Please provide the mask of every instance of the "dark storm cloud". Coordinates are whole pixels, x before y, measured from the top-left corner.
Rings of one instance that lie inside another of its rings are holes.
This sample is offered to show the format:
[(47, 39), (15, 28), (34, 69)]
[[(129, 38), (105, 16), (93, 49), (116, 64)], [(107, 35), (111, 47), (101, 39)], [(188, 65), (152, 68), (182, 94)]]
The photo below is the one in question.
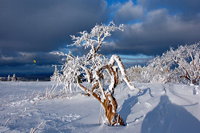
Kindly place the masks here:
[[(112, 52), (123, 54), (136, 54), (141, 53), (151, 55), (155, 55), (160, 54), (165, 51), (169, 49), (169, 47), (176, 47), (179, 45), (189, 44), (194, 43), (200, 41), (200, 14), (199, 10), (195, 4), (200, 3), (194, 0), (190, 1), (183, 0), (182, 4), (183, 8), (179, 6), (177, 1), (172, 2), (164, 1), (164, 3), (158, 0), (154, 0), (151, 4), (149, 0), (143, 0), (143, 2), (136, 6), (142, 6), (144, 11), (137, 23), (137, 19), (132, 19), (134, 23), (129, 23), (129, 20), (125, 26), (125, 32), (119, 33), (113, 37), (113, 42), (109, 43), (112, 48)], [(118, 12), (126, 5), (132, 1), (128, 1), (119, 7)], [(132, 6), (130, 8), (124, 8), (124, 10), (130, 10), (134, 9), (136, 7)], [(116, 16), (123, 21), (122, 13), (121, 16)], [(172, 12), (175, 8), (180, 12)], [(110, 52), (105, 49), (105, 54)], [(125, 17), (127, 14), (124, 11)], [(159, 5), (163, 3), (165, 5)], [(192, 17), (191, 13), (194, 13)], [(155, 7), (152, 5), (156, 5)]]
[[(0, 62), (1, 66), (5, 66), (9, 65), (10, 66), (21, 66), (25, 64), (34, 65), (32, 64), (37, 65), (54, 64), (62, 63), (60, 61), (61, 57), (57, 56), (54, 55), (50, 53), (40, 52), (17, 52), (19, 53), (14, 53), (14, 54), (10, 56), (6, 56), (2, 55), (0, 57)], [(37, 62), (35, 63), (34, 64), (34, 59)]]
[[(80, 31), (89, 29), (97, 23), (104, 22), (106, 19), (106, 4), (104, 0), (57, 0), (59, 1), (53, 0), (1, 0), (0, 3), (0, 65), (14, 65), (30, 63), (33, 58), (43, 59), (42, 64), (47, 63), (55, 63), (57, 58), (52, 56), (48, 52), (61, 48), (67, 44), (67, 43), (71, 43), (69, 35), (74, 34)], [(27, 53), (25, 55), (21, 54), (23, 52)]]
[(89, 28), (95, 24), (104, 21), (105, 17), (105, 11), (106, 5), (104, 1), (98, 0), (99, 1), (91, 0), (61, 0), (57, 1), (53, 0), (16, 0), (1, 0), (0, 3), (0, 49), (5, 52), (16, 51), (24, 51), (28, 52), (43, 51), (50, 51), (63, 46), (63, 45), (70, 34), (74, 34), (79, 31), (85, 29)]
[(173, 13), (177, 13), (179, 14), (185, 19), (192, 19), (190, 18), (198, 16), (200, 12), (200, 7), (199, 9), (200, 3), (200, 1), (198, 0), (180, 0), (182, 1), (178, 0), (139, 0), (139, 3), (143, 5), (147, 10), (152, 10), (157, 9), (164, 8), (168, 9), (169, 12), (175, 14)]

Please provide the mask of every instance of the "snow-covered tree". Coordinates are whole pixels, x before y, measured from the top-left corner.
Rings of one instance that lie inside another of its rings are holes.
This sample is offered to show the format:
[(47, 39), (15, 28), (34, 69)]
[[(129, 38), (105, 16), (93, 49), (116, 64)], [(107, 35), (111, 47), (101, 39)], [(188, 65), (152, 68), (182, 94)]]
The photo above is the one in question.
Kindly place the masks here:
[(200, 43), (195, 43), (197, 44), (190, 45), (180, 46), (176, 49), (175, 50), (171, 48), (170, 50), (162, 54), (162, 56), (158, 56), (151, 60), (147, 66), (143, 67), (138, 67), (136, 66), (129, 69), (128, 70), (129, 76), (131, 80), (143, 82), (151, 82), (161, 83), (172, 82), (185, 83), (190, 84), (199, 85), (200, 79)]
[[(112, 22), (108, 25), (96, 25), (89, 33), (86, 31), (80, 32), (80, 36), (76, 37), (77, 36), (71, 36), (74, 41), (74, 46), (82, 46), (85, 48), (90, 48), (90, 50), (87, 54), (80, 57), (73, 56), (72, 54), (68, 54), (66, 63), (63, 66), (61, 71), (62, 75), (62, 82), (68, 85), (72, 83), (77, 83), (78, 86), (84, 91), (86, 95), (91, 96), (97, 99), (102, 106), (104, 110), (107, 124), (112, 126), (117, 125), (124, 125), (124, 122), (120, 115), (117, 113), (117, 109), (118, 105), (115, 97), (114, 96), (116, 86), (120, 83), (119, 72), (122, 78), (132, 90), (139, 91), (139, 90), (129, 83), (124, 66), (119, 56), (113, 54), (110, 59), (106, 58), (105, 56), (98, 53), (100, 49), (105, 42), (105, 38), (111, 36), (111, 32), (118, 30), (123, 30), (123, 25), (117, 26)], [(104, 84), (105, 75), (109, 75), (110, 79), (110, 85)], [(82, 82), (87, 80), (87, 84)]]
[(57, 68), (57, 65), (54, 65), (54, 72), (52, 76), (50, 78), (51, 81), (58, 82), (60, 80), (60, 76), (59, 72)]
[(80, 82), (81, 75), (80, 67), (81, 63), (85, 60), (84, 59), (83, 57), (78, 58), (80, 57), (75, 57), (70, 53), (65, 56), (67, 56), (66, 58), (66, 62), (61, 68), (61, 72), (62, 74), (60, 75), (61, 83), (65, 84), (64, 85), (63, 91), (66, 93), (72, 93), (77, 91), (77, 81), (78, 79)]
[(172, 59), (174, 64), (179, 66), (176, 68), (177, 73), (181, 76), (179, 77), (188, 81), (188, 83), (198, 85), (200, 81), (200, 43), (195, 43), (197, 44), (181, 46), (176, 50), (171, 49), (169, 52), (175, 56), (171, 56)]
[(168, 62), (170, 60), (166, 59), (163, 59), (161, 55), (161, 57), (157, 56), (159, 57), (155, 57), (154, 59), (150, 60), (148, 65), (146, 69), (149, 76), (150, 82), (153, 83), (166, 83), (171, 81), (171, 78), (170, 77), (172, 73), (172, 70), (170, 70), (170, 65), (169, 67)]
[(164, 83), (169, 82), (169, 79), (168, 78), (171, 73), (166, 69), (165, 69), (155, 66), (147, 65), (149, 66), (134, 66), (130, 68), (126, 71), (128, 71), (128, 76), (131, 81), (136, 81), (142, 83)]
[(16, 81), (17, 79), (15, 74), (14, 73), (11, 79), (11, 81)]
[(10, 75), (8, 75), (7, 80), (7, 81), (11, 81), (11, 79)]
[[(156, 66), (158, 66), (162, 68), (162, 69), (166, 69), (168, 71), (172, 71), (170, 75), (168, 75), (168, 77), (170, 80), (174, 80), (180, 82), (191, 84), (199, 84), (200, 80), (200, 44), (198, 43), (191, 45), (180, 46), (176, 49), (175, 50), (171, 48), (170, 50), (165, 53), (160, 57), (159, 58), (154, 60), (153, 62), (155, 63), (156, 61)], [(160, 60), (161, 64), (159, 66), (158, 63)]]

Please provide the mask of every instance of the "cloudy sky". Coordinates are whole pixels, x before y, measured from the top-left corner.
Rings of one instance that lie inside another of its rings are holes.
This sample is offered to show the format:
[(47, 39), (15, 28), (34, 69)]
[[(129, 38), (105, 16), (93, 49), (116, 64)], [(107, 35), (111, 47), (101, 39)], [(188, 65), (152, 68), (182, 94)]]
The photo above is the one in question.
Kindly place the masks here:
[[(102, 52), (107, 55), (110, 55), (114, 53), (121, 55), (126, 63), (134, 64), (143, 62), (152, 57), (158, 55), (172, 47), (176, 47), (183, 44), (191, 44), (200, 41), (200, 0), (116, 0), (0, 0), (0, 74), (5, 73), (20, 73), (37, 72), (35, 73), (49, 72), (53, 64), (61, 63), (60, 58), (51, 53), (54, 51), (67, 51), (66, 46), (72, 43), (71, 39), (69, 35), (76, 35), (80, 31), (86, 30), (89, 31), (95, 24), (108, 23), (113, 20), (116, 24), (125, 24), (125, 31), (114, 33), (108, 45), (103, 48)], [(80, 50), (72, 49), (76, 54), (81, 52)], [(32, 61), (34, 60), (38, 61), (35, 63)]]

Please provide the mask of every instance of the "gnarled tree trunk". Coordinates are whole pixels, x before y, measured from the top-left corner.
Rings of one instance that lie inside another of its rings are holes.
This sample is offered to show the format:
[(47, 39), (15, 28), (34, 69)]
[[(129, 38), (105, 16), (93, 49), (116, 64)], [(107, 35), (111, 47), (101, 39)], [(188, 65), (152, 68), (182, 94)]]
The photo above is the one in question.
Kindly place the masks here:
[(119, 125), (125, 126), (125, 123), (122, 118), (117, 112), (117, 109), (118, 105), (116, 100), (114, 96), (110, 93), (105, 94), (105, 99), (102, 99), (102, 98), (99, 94), (94, 92), (95, 87), (96, 88), (99, 88), (99, 83), (94, 84), (92, 88), (92, 90), (88, 90), (86, 87), (79, 83), (78, 83), (80, 87), (81, 87), (84, 91), (85, 89), (86, 95), (90, 96), (91, 95), (98, 100), (101, 104), (104, 110), (104, 113), (107, 120), (107, 124), (112, 126)]
[[(94, 71), (86, 68), (84, 66), (80, 67), (86, 72), (88, 82), (93, 86), (91, 87), (93, 88), (89, 89), (84, 86), (79, 82), (78, 83), (79, 87), (87, 93), (85, 94), (89, 96), (91, 95), (97, 99), (101, 104), (104, 110), (105, 116), (107, 120), (108, 125), (114, 126), (117, 125), (125, 125), (125, 123), (122, 118), (117, 112), (117, 109), (118, 105), (116, 100), (114, 96), (115, 89), (116, 87), (119, 83), (119, 79), (118, 70), (116, 66), (114, 66), (115, 62), (116, 62), (124, 80), (130, 88), (135, 88), (135, 87), (130, 85), (128, 78), (127, 78), (125, 70), (120, 58), (118, 56), (114, 55), (111, 58), (109, 63)], [(102, 88), (104, 87), (102, 83), (100, 82), (104, 80), (104, 76), (103, 74), (104, 72), (108, 72), (110, 76), (110, 84), (108, 88)]]
[(108, 94), (106, 96), (106, 100), (105, 98), (104, 102), (101, 103), (103, 106), (106, 118), (107, 118), (108, 124), (112, 126), (117, 125), (121, 125), (125, 126), (125, 124), (121, 116), (117, 113), (117, 109), (118, 105), (116, 99), (112, 96), (114, 95)]

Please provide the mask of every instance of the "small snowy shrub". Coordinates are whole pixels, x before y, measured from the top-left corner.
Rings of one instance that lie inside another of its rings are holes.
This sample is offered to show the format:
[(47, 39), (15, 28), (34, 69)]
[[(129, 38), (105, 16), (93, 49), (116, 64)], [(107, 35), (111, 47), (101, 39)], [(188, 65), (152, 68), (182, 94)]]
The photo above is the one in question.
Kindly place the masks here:
[(59, 82), (61, 80), (60, 77), (61, 79), (59, 71), (57, 68), (57, 65), (54, 65), (55, 68), (54, 71), (53, 75), (50, 77), (50, 80), (54, 82)]
[(170, 74), (170, 72), (165, 69), (160, 69), (154, 66), (154, 67), (150, 65), (149, 66), (145, 66), (143, 67), (139, 66), (135, 66), (130, 68), (126, 71), (128, 71), (128, 78), (132, 81), (136, 81), (142, 83), (165, 83), (169, 81), (168, 77)]

